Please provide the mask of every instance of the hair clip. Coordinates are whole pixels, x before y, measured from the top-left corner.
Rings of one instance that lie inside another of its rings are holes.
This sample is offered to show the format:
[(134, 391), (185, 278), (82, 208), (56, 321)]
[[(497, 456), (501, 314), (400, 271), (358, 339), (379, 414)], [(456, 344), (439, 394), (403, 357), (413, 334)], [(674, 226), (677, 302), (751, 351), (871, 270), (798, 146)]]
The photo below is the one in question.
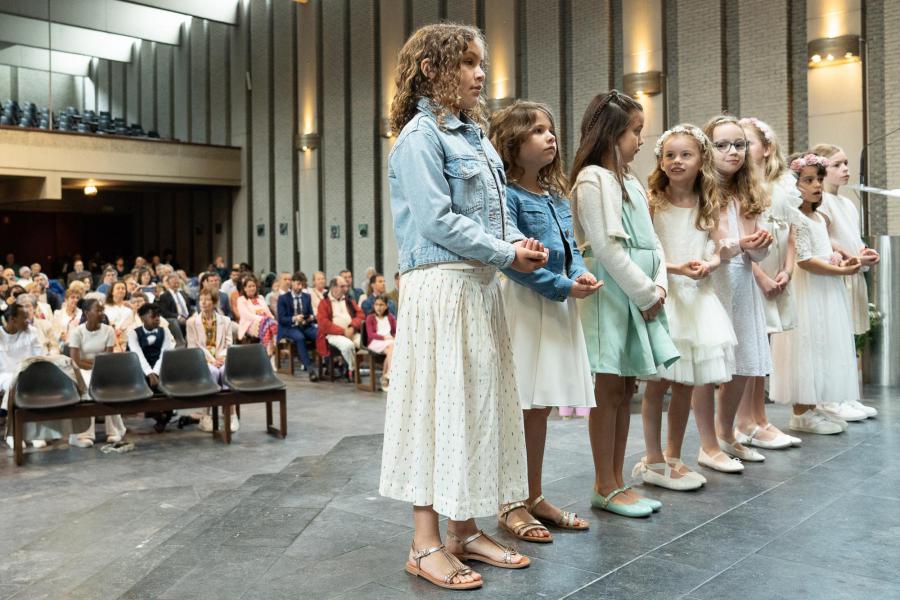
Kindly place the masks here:
[(771, 144), (775, 139), (775, 135), (773, 129), (768, 124), (761, 120), (754, 117), (747, 117), (739, 119), (739, 123), (742, 125), (750, 124), (756, 127), (762, 133), (767, 144)]

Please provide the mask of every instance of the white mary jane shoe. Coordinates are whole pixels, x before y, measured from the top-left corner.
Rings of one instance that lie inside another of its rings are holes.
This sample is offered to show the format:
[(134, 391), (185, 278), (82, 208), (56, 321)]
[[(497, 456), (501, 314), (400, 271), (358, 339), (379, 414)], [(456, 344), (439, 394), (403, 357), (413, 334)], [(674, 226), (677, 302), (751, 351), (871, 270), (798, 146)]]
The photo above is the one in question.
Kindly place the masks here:
[(647, 463), (646, 457), (643, 457), (640, 462), (636, 464), (632, 472), (632, 477), (635, 478), (640, 474), (645, 483), (677, 491), (684, 491), (699, 489), (703, 484), (695, 479), (685, 475), (678, 477), (671, 477), (674, 471), (667, 462), (661, 463)]
[(692, 470), (683, 463), (680, 458), (672, 459), (666, 456), (666, 461), (673, 470), (681, 471), (679, 470), (683, 467), (689, 470), (683, 477), (690, 477), (698, 481), (703, 485), (707, 484), (707, 479), (700, 473)]
[(764, 455), (751, 448), (747, 448), (741, 449), (737, 448), (738, 443), (731, 444), (719, 438), (718, 442), (720, 449), (728, 455), (746, 462), (763, 462), (765, 459)]
[(756, 437), (759, 432), (767, 430), (756, 425), (749, 435), (742, 432), (737, 428), (734, 429), (734, 434), (737, 442), (745, 446), (753, 446), (766, 449), (783, 449), (792, 446), (792, 441), (785, 436), (780, 435), (771, 440), (763, 440)]
[(740, 460), (726, 456), (727, 461), (716, 461), (706, 454), (701, 447), (698, 457), (698, 464), (725, 473), (739, 473), (744, 471), (744, 466)]

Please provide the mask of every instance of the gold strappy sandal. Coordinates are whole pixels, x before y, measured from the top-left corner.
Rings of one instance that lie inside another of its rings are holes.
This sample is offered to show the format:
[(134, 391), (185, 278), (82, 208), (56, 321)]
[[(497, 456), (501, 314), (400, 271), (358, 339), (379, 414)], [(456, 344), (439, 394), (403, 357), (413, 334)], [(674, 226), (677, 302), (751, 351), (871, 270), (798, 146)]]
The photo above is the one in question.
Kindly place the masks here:
[[(512, 562), (512, 558), (519, 553), (514, 549), (501, 544), (497, 541), (481, 530), (470, 536), (464, 539), (461, 538), (454, 533), (448, 530), (447, 535), (458, 541), (462, 548), (462, 552), (456, 556), (462, 560), (468, 560), (481, 562), (496, 567), (510, 569), (520, 569), (530, 566), (530, 559), (526, 556), (522, 555), (522, 560), (518, 563)], [(490, 542), (502, 549), (504, 553), (502, 561), (498, 561), (482, 554), (468, 551), (467, 546), (480, 537), (483, 537)]]
[[(479, 589), (483, 584), (482, 580), (465, 583), (451, 583), (454, 577), (472, 574), (472, 569), (464, 565), (442, 545), (427, 549), (418, 551), (412, 546), (414, 565), (408, 560), (406, 561), (405, 570), (417, 577), (421, 576), (433, 584), (446, 589), (457, 590)], [(448, 562), (453, 570), (442, 578), (436, 577), (421, 569), (421, 560), (426, 557), (438, 551)]]
[(534, 508), (540, 503), (545, 501), (545, 497), (542, 495), (526, 506), (530, 514), (534, 515), (536, 519), (545, 524), (549, 524), (558, 527), (562, 529), (577, 530), (581, 531), (589, 529), (589, 523), (582, 526), (576, 525), (578, 517), (576, 513), (563, 510), (560, 510), (560, 517), (556, 520), (535, 515)]
[(529, 521), (521, 520), (511, 524), (508, 522), (510, 512), (518, 508), (525, 508), (525, 502), (521, 501), (506, 504), (501, 506), (498, 516), (498, 522), (501, 527), (517, 538), (524, 541), (538, 543), (551, 543), (553, 539), (552, 535), (541, 537), (528, 536), (527, 533), (536, 529), (547, 529), (540, 521), (533, 518)]

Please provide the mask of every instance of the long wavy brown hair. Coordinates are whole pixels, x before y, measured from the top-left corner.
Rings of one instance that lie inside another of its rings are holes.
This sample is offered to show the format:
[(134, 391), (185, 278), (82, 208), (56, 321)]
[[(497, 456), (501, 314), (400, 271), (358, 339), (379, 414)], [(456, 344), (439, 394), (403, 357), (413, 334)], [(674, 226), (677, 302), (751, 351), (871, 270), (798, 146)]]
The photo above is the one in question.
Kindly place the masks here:
[[(418, 99), (425, 97), (432, 100), (438, 124), (442, 126), (445, 118), (452, 110), (457, 110), (459, 99), (457, 92), (460, 79), (460, 65), (463, 57), (470, 44), (477, 42), (483, 47), (482, 69), (487, 70), (487, 47), (483, 36), (477, 28), (454, 23), (441, 23), (422, 27), (412, 34), (399, 52), (395, 79), (396, 93), (391, 104), (389, 121), (392, 132), (396, 135), (416, 115)], [(488, 112), (483, 95), (475, 107), (460, 112), (483, 128), (487, 125)], [(421, 70), (421, 62), (427, 58), (435, 72), (431, 79)]]
[[(751, 164), (746, 155), (742, 165), (729, 182), (723, 182), (724, 193), (719, 198), (721, 209), (725, 209), (732, 196), (736, 196), (744, 214), (751, 215), (759, 215), (769, 206), (770, 200), (756, 173), (756, 169)], [(733, 124), (743, 131), (743, 128), (736, 117), (729, 115), (719, 115), (711, 119), (704, 125), (703, 130), (709, 139), (713, 140), (713, 133), (716, 127), (726, 124)]]
[(719, 176), (715, 168), (714, 150), (708, 137), (696, 126), (689, 124), (682, 124), (677, 127), (693, 130), (700, 134), (700, 139), (689, 133), (671, 133), (664, 139), (656, 166), (648, 179), (648, 199), (651, 210), (656, 211), (665, 210), (671, 205), (666, 190), (670, 180), (661, 166), (666, 145), (673, 137), (680, 136), (693, 141), (697, 147), (700, 157), (700, 169), (694, 181), (693, 191), (698, 194), (698, 212), (695, 225), (700, 231), (711, 231), (717, 227), (721, 202), (722, 190), (719, 181)]
[(550, 130), (557, 139), (557, 151), (552, 162), (540, 169), (538, 173), (538, 182), (543, 189), (554, 192), (559, 195), (564, 195), (568, 188), (560, 150), (560, 144), (552, 111), (546, 104), (527, 101), (517, 101), (512, 105), (496, 112), (491, 116), (489, 132), (491, 142), (502, 158), (508, 179), (516, 183), (523, 173), (522, 169), (516, 162), (521, 146), (528, 140), (539, 113), (545, 113), (550, 123)]
[(643, 112), (642, 105), (626, 94), (614, 89), (608, 92), (599, 94), (592, 99), (584, 113), (580, 129), (580, 142), (574, 158), (569, 178), (573, 186), (579, 173), (585, 166), (592, 165), (602, 166), (603, 157), (609, 157), (614, 165), (613, 172), (623, 191), (623, 197), (627, 202), (628, 196), (625, 192), (624, 177), (629, 173), (628, 164), (622, 164), (617, 147), (617, 141), (626, 130), (636, 112)]

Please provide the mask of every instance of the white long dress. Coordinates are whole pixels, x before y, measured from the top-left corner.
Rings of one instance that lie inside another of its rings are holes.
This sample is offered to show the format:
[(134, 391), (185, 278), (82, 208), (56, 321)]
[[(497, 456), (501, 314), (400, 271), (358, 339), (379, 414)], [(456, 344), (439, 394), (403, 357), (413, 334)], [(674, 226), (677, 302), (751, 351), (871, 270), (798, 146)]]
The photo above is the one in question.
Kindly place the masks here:
[[(663, 379), (687, 385), (717, 384), (729, 381), (734, 367), (734, 349), (738, 342), (726, 309), (716, 295), (709, 277), (698, 281), (686, 276), (668, 272), (669, 285), (665, 306), (670, 335), (681, 357), (670, 367), (660, 367), (657, 379)], [(667, 263), (681, 263), (705, 258), (709, 242), (709, 232), (696, 229), (698, 207), (686, 208), (670, 205), (662, 210), (657, 209), (653, 216), (653, 225), (664, 249)]]
[[(775, 370), (771, 377), (770, 396), (779, 403), (812, 405), (831, 403), (842, 403), (859, 399), (858, 373), (847, 298), (842, 277), (815, 274), (798, 267), (793, 278), (798, 317), (796, 329), (772, 337), (772, 354), (774, 362), (785, 367)], [(802, 262), (815, 256), (827, 261), (833, 252), (825, 224), (822, 216), (813, 213), (812, 217), (803, 216), (797, 231), (797, 261)]]
[[(860, 237), (860, 222), (859, 213), (854, 203), (849, 198), (824, 192), (822, 204), (817, 211), (828, 218), (828, 231), (831, 241), (847, 252), (856, 255), (865, 247)], [(843, 277), (848, 297), (854, 334), (862, 334), (869, 330), (870, 326), (868, 311), (868, 293), (864, 274), (861, 269), (857, 274)]]
[(727, 213), (728, 233), (723, 241), (722, 264), (712, 275), (715, 291), (730, 317), (738, 344), (735, 350), (735, 360), (732, 375), (745, 376), (765, 376), (771, 372), (771, 356), (769, 347), (764, 309), (764, 298), (753, 276), (750, 253), (740, 250), (739, 241), (742, 234), (735, 200), (728, 203)]
[[(771, 196), (771, 204), (762, 215), (762, 226), (772, 234), (773, 240), (769, 253), (758, 265), (773, 280), (784, 267), (786, 253), (789, 246), (790, 227), (797, 222), (801, 214), (796, 207), (796, 199), (799, 194), (794, 186), (793, 193), (788, 193), (782, 185), (775, 183), (769, 185)], [(766, 298), (763, 294), (764, 310), (768, 334), (772, 334), (793, 329), (796, 325), (796, 304), (793, 291), (793, 286), (790, 282), (785, 290), (773, 299)]]

